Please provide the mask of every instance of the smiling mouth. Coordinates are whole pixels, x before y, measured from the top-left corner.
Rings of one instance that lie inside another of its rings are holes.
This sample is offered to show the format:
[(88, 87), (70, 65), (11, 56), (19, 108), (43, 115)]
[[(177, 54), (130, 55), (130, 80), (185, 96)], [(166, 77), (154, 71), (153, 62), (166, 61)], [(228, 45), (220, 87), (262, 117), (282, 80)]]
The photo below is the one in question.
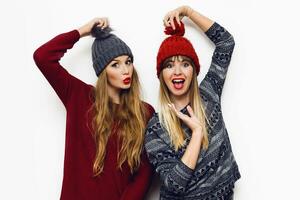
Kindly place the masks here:
[(185, 80), (183, 79), (173, 79), (172, 82), (174, 86), (174, 88), (179, 90), (183, 88)]

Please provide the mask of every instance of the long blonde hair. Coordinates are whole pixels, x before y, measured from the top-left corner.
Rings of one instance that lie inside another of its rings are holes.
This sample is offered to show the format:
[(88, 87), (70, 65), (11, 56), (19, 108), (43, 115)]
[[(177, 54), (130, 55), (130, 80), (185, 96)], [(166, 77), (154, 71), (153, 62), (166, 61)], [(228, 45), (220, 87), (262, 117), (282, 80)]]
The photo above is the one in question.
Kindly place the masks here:
[[(174, 147), (176, 151), (184, 145), (185, 135), (181, 127), (181, 123), (179, 118), (172, 112), (168, 106), (169, 103), (171, 103), (170, 92), (166, 84), (163, 79), (162, 73), (161, 71), (159, 78), (160, 83), (159, 96), (159, 110), (160, 108), (159, 116), (159, 120), (162, 125), (167, 131), (169, 135), (171, 142)], [(200, 93), (199, 91), (197, 77), (192, 60), (187, 57), (183, 56), (174, 56), (169, 59), (176, 59), (183, 58), (191, 63), (193, 67), (193, 75), (191, 83), (189, 87), (189, 94), (190, 104), (195, 114), (200, 121), (203, 128), (202, 148), (207, 149), (208, 147), (208, 137), (207, 126), (206, 122), (208, 123), (204, 108), (203, 103), (200, 97)], [(162, 67), (164, 67), (165, 61)]]
[(137, 73), (135, 69), (133, 69), (132, 81), (130, 89), (122, 90), (120, 96), (120, 104), (117, 106), (113, 104), (109, 97), (107, 92), (108, 84), (107, 74), (105, 69), (99, 76), (94, 91), (94, 96), (95, 100), (90, 110), (93, 111), (92, 128), (96, 144), (96, 153), (93, 165), (93, 171), (95, 176), (100, 175), (103, 170), (106, 152), (106, 147), (109, 136), (114, 130), (118, 130), (119, 140), (122, 144), (119, 152), (118, 153), (118, 168), (122, 170), (122, 164), (127, 161), (129, 167), (132, 173), (137, 170), (140, 164), (140, 156), (142, 151), (144, 136), (144, 131), (146, 124), (146, 110), (144, 105), (140, 98), (140, 85)]

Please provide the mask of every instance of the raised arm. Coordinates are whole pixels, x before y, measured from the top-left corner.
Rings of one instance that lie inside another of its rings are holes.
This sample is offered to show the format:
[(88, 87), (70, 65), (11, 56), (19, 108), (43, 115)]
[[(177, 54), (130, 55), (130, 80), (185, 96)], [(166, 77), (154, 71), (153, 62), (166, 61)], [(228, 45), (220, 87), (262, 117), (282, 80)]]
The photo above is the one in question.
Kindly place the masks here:
[(90, 34), (92, 27), (96, 24), (102, 27), (104, 27), (108, 25), (106, 18), (95, 18), (77, 30), (73, 30), (69, 32), (61, 34), (55, 37), (35, 50), (33, 57), (36, 64), (42, 73), (56, 92), (63, 103), (67, 108), (67, 103), (71, 92), (73, 83), (83, 83), (83, 82), (69, 74), (66, 69), (63, 68), (59, 62), (62, 57), (63, 57), (67, 50), (72, 48), (77, 41), (82, 37)]
[(180, 24), (180, 20), (185, 16), (189, 18), (204, 32), (205, 32), (212, 26), (214, 22), (210, 19), (202, 15), (188, 6), (181, 6), (176, 9), (171, 11), (168, 13), (167, 14), (164, 19), (164, 25), (167, 26), (172, 26), (174, 30), (175, 28), (174, 20), (176, 20), (178, 24)]
[(210, 19), (189, 7), (190, 6), (182, 6), (170, 12), (165, 16), (164, 21), (164, 26), (171, 26), (175, 29), (174, 20), (176, 20), (180, 25), (179, 21), (185, 16), (194, 22), (207, 36), (215, 45), (215, 49), (212, 57), (212, 61), (208, 72), (204, 79), (200, 84), (200, 90), (201, 90), (209, 95), (216, 101), (220, 101), (221, 96), (227, 72), (228, 67), (230, 63), (235, 43), (233, 37), (226, 29)]
[(208, 94), (216, 101), (220, 101), (223, 88), (229, 64), (230, 64), (231, 58), (235, 44), (233, 36), (223, 27), (189, 7), (184, 7), (186, 14), (207, 36), (215, 45), (215, 50), (214, 50), (210, 67), (204, 79), (200, 84), (200, 91), (206, 92)]
[(211, 96), (215, 101), (220, 102), (221, 100), (221, 96), (227, 73), (229, 64), (230, 64), (231, 58), (234, 48), (235, 44), (233, 36), (224, 28), (215, 22), (205, 33), (208, 37), (215, 45), (215, 49), (213, 53), (211, 64), (207, 74), (203, 80), (200, 84), (200, 92), (202, 91)]

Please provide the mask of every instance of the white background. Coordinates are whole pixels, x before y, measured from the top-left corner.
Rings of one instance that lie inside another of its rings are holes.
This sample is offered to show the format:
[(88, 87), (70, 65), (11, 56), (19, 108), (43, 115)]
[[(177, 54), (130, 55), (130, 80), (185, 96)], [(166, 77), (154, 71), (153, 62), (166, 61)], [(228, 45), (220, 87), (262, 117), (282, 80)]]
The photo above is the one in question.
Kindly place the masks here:
[[(257, 0), (204, 0), (122, 1), (110, 0), (106, 1), (100, 0), (70, 1), (56, 0), (36, 1), (32, 0), (24, 1), (11, 0), (0, 6), (0, 23), (1, 27), (0, 48), (0, 82), (1, 99), (0, 103), (0, 199), (52, 200), (59, 199), (60, 194), (63, 170), (66, 113), (62, 104), (53, 90), (33, 62), (32, 55), (35, 49), (58, 34), (77, 28), (97, 16), (108, 16), (116, 34), (130, 46), (135, 56), (135, 65), (139, 73), (143, 88), (145, 100), (157, 108), (158, 81), (155, 75), (155, 59), (159, 45), (164, 38), (162, 22), (163, 16), (172, 9), (185, 4), (216, 21), (229, 30), (235, 38), (236, 45), (223, 93), (222, 99), (223, 113), (230, 136), (233, 149), (242, 177), (236, 184), (235, 199), (241, 200), (292, 199), (299, 198), (300, 163), (299, 158), (299, 108), (299, 43), (299, 7), (295, 1)], [(80, 40), (65, 56), (61, 62), (70, 73), (88, 83), (95, 84), (96, 78), (92, 67), (90, 47), (92, 40), (89, 36)], [(209, 66), (213, 48), (212, 43), (186, 18), (186, 37), (191, 40), (199, 56), (202, 66), (199, 81), (203, 78)], [(155, 182), (147, 199), (158, 199), (157, 183)]]

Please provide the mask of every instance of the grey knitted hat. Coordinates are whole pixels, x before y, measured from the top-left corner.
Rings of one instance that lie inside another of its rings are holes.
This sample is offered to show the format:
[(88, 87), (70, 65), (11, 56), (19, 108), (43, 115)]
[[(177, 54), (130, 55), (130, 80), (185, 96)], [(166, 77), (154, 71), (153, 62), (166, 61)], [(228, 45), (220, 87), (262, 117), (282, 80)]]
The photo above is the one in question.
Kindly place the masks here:
[(124, 41), (123, 41), (115, 35), (110, 33), (112, 29), (108, 27), (104, 29), (95, 26), (92, 30), (91, 33), (94, 38), (95, 36), (95, 39), (92, 45), (92, 54), (93, 66), (97, 76), (101, 73), (110, 62), (115, 58), (122, 55), (128, 55), (132, 60), (133, 62), (133, 56), (131, 51)]

